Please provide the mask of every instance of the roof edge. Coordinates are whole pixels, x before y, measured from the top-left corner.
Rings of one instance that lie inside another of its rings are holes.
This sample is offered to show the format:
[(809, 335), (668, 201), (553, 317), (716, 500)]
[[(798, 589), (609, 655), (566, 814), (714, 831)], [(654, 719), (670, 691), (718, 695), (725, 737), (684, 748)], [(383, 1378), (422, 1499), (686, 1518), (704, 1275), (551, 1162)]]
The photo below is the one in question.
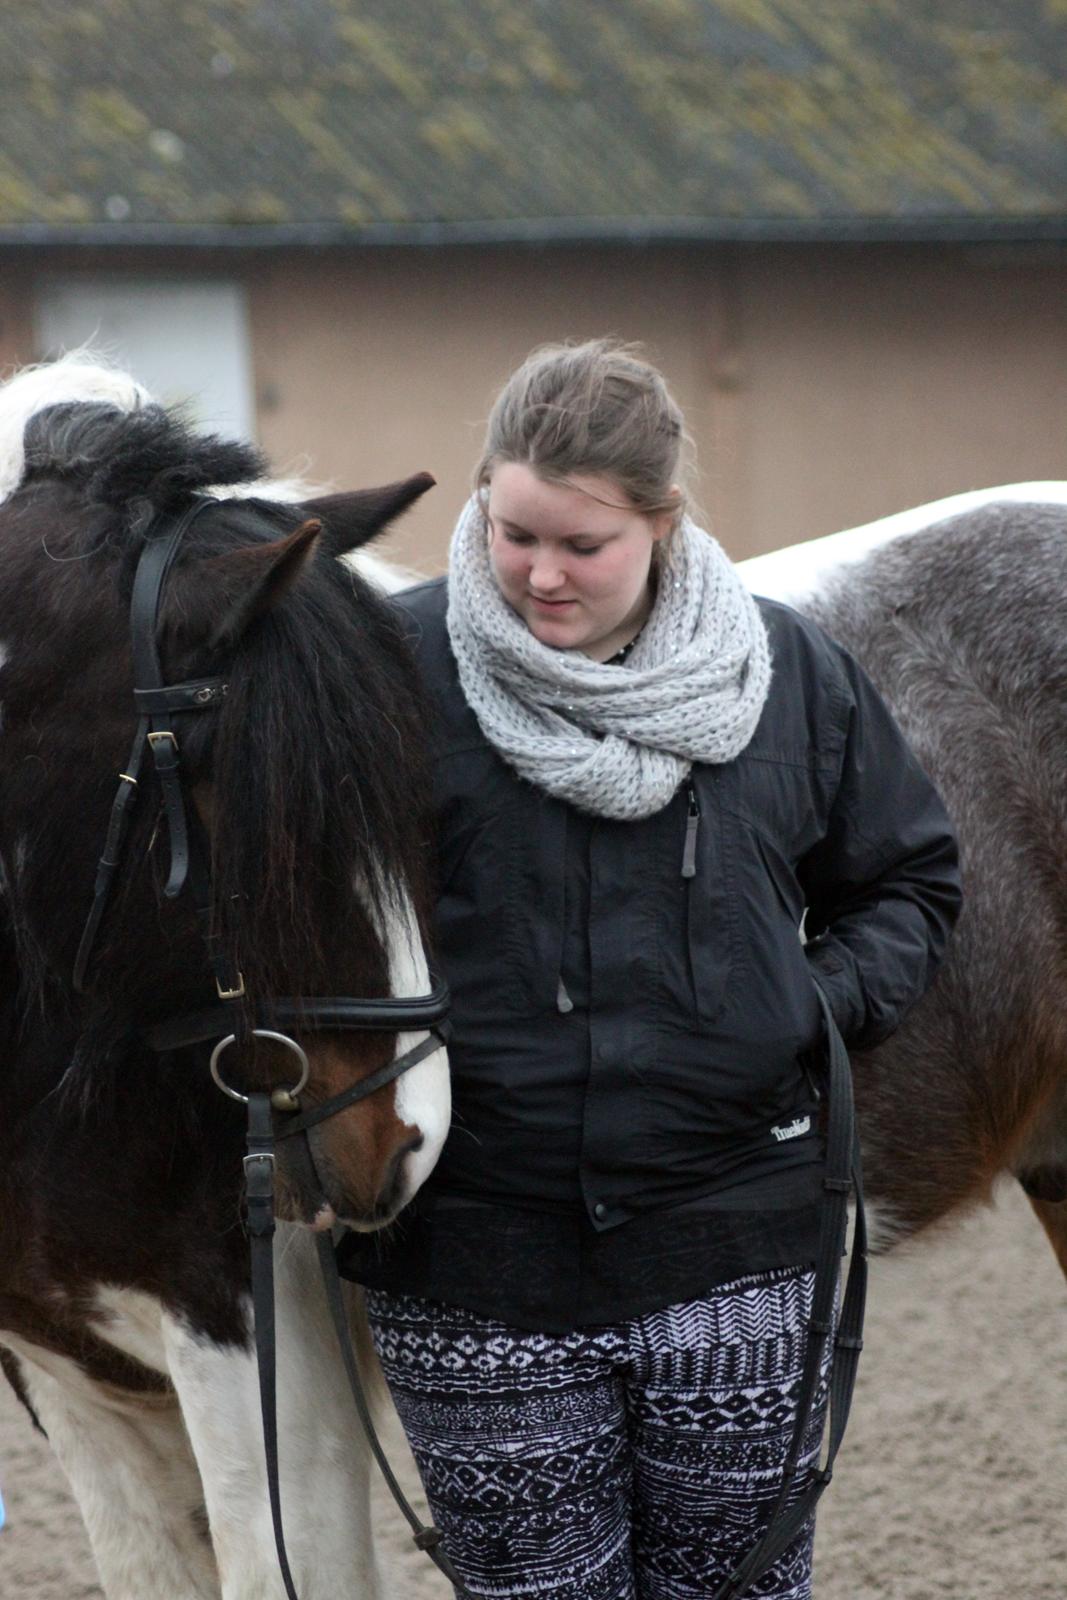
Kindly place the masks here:
[(0, 224), (0, 246), (16, 248), (64, 247), (241, 249), (419, 247), (455, 245), (628, 245), (730, 243), (913, 243), (1067, 242), (1067, 213), (1061, 215), (1025, 218), (929, 217), (917, 218), (688, 218), (524, 219), (453, 222), (376, 223), (361, 228), (341, 223), (251, 224), (179, 223)]

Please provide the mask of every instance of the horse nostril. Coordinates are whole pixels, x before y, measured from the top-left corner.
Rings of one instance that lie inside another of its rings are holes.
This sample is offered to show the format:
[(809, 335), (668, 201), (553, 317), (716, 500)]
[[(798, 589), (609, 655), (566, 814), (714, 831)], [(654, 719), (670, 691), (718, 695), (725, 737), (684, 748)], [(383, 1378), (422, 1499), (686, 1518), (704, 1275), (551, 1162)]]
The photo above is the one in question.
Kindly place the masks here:
[(421, 1149), (424, 1143), (424, 1137), (420, 1132), (394, 1153), (389, 1162), (378, 1197), (375, 1209), (379, 1215), (384, 1215), (395, 1210), (400, 1198), (403, 1183), (402, 1169), (405, 1158)]
[(424, 1136), (419, 1132), (395, 1154), (391, 1163), (390, 1175), (393, 1182), (398, 1184), (404, 1160), (407, 1156), (420, 1150), (424, 1143)]

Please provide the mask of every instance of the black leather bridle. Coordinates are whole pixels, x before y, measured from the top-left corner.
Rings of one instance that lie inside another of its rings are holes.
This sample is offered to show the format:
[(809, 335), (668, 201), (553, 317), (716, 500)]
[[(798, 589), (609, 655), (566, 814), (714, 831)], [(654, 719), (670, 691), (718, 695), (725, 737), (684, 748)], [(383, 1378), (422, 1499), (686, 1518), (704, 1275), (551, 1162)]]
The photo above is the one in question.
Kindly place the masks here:
[[(280, 1568), (288, 1600), (297, 1600), (286, 1552), (281, 1522), (276, 1415), (273, 1264), (275, 1148), (277, 1140), (292, 1140), (293, 1164), (317, 1184), (307, 1133), (310, 1128), (385, 1087), (446, 1044), (449, 994), (443, 983), (426, 995), (399, 998), (249, 997), (242, 977), (221, 946), (215, 930), (211, 870), (201, 825), (186, 803), (175, 717), (219, 708), (229, 688), (224, 677), (211, 677), (174, 684), (164, 683), (157, 641), (160, 604), (167, 576), (189, 526), (216, 501), (198, 496), (179, 517), (148, 522), (131, 594), (130, 625), (138, 725), (125, 771), (121, 773), (95, 881), (93, 899), (76, 956), (73, 986), (81, 993), (123, 854), (146, 753), (152, 756), (169, 829), (170, 871), (163, 893), (170, 899), (189, 888), (216, 988), (216, 1000), (201, 1009), (144, 1028), (140, 1037), (156, 1052), (216, 1040), (210, 1071), (222, 1090), (248, 1107), (247, 1153), (244, 1162), (256, 1342), (269, 1493)], [(307, 1077), (307, 1057), (286, 1031), (351, 1030), (427, 1033), (425, 1039), (349, 1088), (302, 1112), (298, 1097)], [(315, 1236), (327, 1297), (360, 1422), (419, 1548), (424, 1549), (461, 1595), (466, 1593), (441, 1547), (438, 1529), (423, 1524), (402, 1494), (375, 1433), (351, 1346), (331, 1237), (323, 1232)], [(224, 1082), (217, 1062), (229, 1043), (247, 1043), (255, 1036), (268, 1037), (290, 1050), (302, 1065), (297, 1084), (244, 1094)]]

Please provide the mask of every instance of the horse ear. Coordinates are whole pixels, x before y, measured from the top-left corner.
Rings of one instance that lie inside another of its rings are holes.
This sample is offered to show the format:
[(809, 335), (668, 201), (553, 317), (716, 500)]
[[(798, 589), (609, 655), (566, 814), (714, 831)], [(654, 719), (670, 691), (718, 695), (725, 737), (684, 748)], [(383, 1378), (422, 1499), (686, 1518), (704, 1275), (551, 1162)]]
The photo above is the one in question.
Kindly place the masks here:
[(168, 586), (163, 618), (178, 641), (206, 640), (212, 649), (239, 638), (255, 618), (272, 608), (297, 581), (315, 554), (321, 533), (321, 522), (311, 517), (285, 537), (202, 560), (178, 572)]
[(404, 480), (378, 488), (322, 496), (303, 502), (303, 508), (308, 516), (319, 519), (323, 525), (322, 545), (333, 557), (341, 556), (366, 544), (435, 484), (436, 480), (426, 471)]

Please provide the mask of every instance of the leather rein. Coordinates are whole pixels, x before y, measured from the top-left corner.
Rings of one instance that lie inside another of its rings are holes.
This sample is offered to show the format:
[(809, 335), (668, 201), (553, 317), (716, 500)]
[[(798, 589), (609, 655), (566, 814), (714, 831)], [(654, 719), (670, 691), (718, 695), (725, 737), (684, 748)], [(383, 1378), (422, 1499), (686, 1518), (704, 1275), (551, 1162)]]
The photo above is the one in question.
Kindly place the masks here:
[[(169, 833), (170, 871), (163, 893), (170, 899), (189, 889), (216, 988), (216, 1000), (201, 1010), (166, 1020), (142, 1031), (141, 1037), (156, 1052), (216, 1040), (211, 1059), (212, 1078), (227, 1095), (246, 1104), (248, 1121), (244, 1164), (256, 1347), (269, 1495), (280, 1571), (288, 1600), (297, 1600), (283, 1535), (278, 1464), (273, 1248), (276, 1141), (292, 1139), (292, 1162), (313, 1185), (317, 1179), (307, 1133), (314, 1126), (385, 1087), (446, 1044), (449, 992), (443, 983), (425, 995), (398, 998), (296, 997), (253, 999), (246, 994), (243, 977), (221, 949), (214, 926), (213, 887), (204, 830), (187, 804), (174, 721), (180, 716), (219, 708), (229, 687), (222, 676), (165, 684), (156, 637), (165, 582), (189, 526), (216, 501), (198, 496), (180, 516), (147, 524), (131, 595), (130, 626), (138, 723), (126, 769), (121, 773), (96, 874), (93, 897), (76, 956), (73, 987), (81, 993), (123, 855), (146, 755), (150, 752), (160, 784)], [(351, 1087), (302, 1112), (298, 1097), (308, 1077), (307, 1056), (287, 1031), (350, 1030), (427, 1033), (419, 1043)], [(441, 1547), (439, 1530), (424, 1524), (403, 1495), (376, 1435), (351, 1343), (330, 1233), (315, 1234), (326, 1296), (357, 1413), (371, 1450), (419, 1548), (425, 1550), (462, 1597), (467, 1594)], [(258, 1035), (288, 1048), (300, 1066), (296, 1083), (244, 1094), (224, 1082), (218, 1061), (230, 1044), (247, 1044)]]

